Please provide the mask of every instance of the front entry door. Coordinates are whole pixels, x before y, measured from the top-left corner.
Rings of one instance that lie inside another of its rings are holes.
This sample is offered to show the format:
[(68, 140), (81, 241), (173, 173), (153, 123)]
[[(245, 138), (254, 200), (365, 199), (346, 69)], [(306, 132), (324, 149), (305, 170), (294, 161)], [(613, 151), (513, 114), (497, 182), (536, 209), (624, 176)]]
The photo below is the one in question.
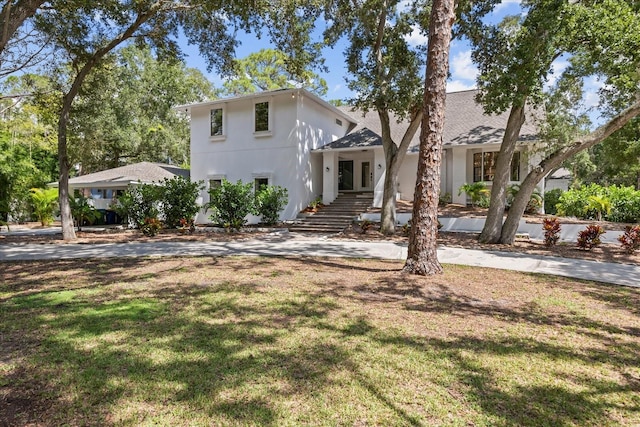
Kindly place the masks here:
[(353, 164), (355, 163), (351, 160), (347, 161), (339, 161), (338, 175), (339, 191), (349, 191), (354, 189), (353, 174), (354, 169)]

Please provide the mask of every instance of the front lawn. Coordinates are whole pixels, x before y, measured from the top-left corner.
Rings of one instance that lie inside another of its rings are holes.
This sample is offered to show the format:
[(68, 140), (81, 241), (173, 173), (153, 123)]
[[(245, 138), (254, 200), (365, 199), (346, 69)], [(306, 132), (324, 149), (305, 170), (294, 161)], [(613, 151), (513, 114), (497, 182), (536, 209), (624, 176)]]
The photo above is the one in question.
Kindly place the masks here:
[(141, 259), (0, 263), (0, 425), (278, 425), (432, 425), (487, 426), (640, 425), (640, 294), (638, 290), (552, 277), (447, 265), (445, 275), (431, 279), (400, 276), (401, 263), (366, 260), (232, 257), (212, 258)]

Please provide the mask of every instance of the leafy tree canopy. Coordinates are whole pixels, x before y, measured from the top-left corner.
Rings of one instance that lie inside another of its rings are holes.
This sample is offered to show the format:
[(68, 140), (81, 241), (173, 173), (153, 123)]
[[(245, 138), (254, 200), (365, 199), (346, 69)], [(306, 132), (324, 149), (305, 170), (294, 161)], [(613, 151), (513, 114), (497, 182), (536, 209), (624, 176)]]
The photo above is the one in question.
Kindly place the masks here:
[(235, 60), (235, 75), (227, 80), (223, 85), (222, 95), (233, 96), (283, 88), (302, 87), (321, 96), (325, 95), (327, 91), (326, 81), (310, 70), (305, 70), (298, 76), (293, 75), (288, 68), (289, 57), (283, 51), (272, 49), (263, 49), (244, 58)]
[(173, 162), (185, 165), (189, 164), (189, 129), (187, 119), (172, 108), (176, 105), (200, 101), (214, 97), (214, 91), (211, 84), (200, 71), (186, 67), (181, 60), (158, 60), (149, 48), (130, 45), (112, 55), (90, 75), (73, 107), (69, 128), (70, 154), (73, 163), (80, 163), (85, 173), (142, 161), (163, 162)]
[(15, 219), (28, 219), (30, 209), (28, 205), (29, 189), (33, 187), (42, 187), (47, 183), (56, 180), (57, 167), (55, 145), (55, 128), (51, 125), (49, 111), (36, 97), (24, 95), (35, 92), (43, 99), (51, 95), (51, 90), (46, 79), (36, 75), (24, 74), (25, 75), (7, 77), (0, 87), (0, 91), (4, 96), (0, 101), (0, 160), (0, 219), (6, 220), (9, 214)]
[(575, 183), (594, 183), (606, 186), (613, 185), (632, 186), (640, 191), (640, 121), (637, 117), (624, 127), (601, 143), (593, 147), (581, 156), (576, 156), (569, 161), (569, 166), (574, 175)]
[(408, 116), (421, 105), (424, 80), (424, 67), (426, 55), (426, 46), (412, 46), (408, 40), (408, 36), (417, 29), (426, 33), (425, 16), (425, 5), (415, 1), (410, 2), (370, 0), (333, 2), (326, 15), (332, 18), (332, 24), (325, 32), (325, 38), (329, 44), (335, 44), (342, 37), (346, 37), (349, 43), (345, 53), (348, 71), (347, 86), (357, 95), (348, 102), (363, 110), (382, 109), (393, 112), (400, 118)]

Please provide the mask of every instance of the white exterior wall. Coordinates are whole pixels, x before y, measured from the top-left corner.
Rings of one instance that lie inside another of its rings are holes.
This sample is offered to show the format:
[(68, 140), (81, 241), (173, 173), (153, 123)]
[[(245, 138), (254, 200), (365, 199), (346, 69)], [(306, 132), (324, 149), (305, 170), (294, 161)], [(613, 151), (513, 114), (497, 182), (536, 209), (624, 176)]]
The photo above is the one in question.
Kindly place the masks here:
[[(293, 178), (297, 189), (295, 208), (287, 219), (293, 218), (312, 201), (322, 196), (324, 204), (325, 182), (327, 176), (337, 172), (338, 165), (336, 155), (335, 166), (331, 167), (330, 173), (326, 172), (322, 154), (311, 154), (312, 150), (319, 148), (346, 135), (347, 130), (350, 124), (346, 119), (320, 105), (314, 100), (301, 94), (297, 99), (298, 116), (297, 131), (297, 137), (300, 142), (297, 158), (297, 175)], [(290, 203), (295, 202), (290, 193)], [(337, 179), (334, 186), (337, 192)], [(331, 186), (334, 183), (327, 183)]]
[(416, 154), (407, 154), (404, 159), (403, 164), (398, 174), (399, 191), (401, 200), (413, 201), (414, 197), (417, 175), (417, 168), (419, 156)]
[[(400, 196), (400, 200), (413, 201), (414, 197), (417, 177), (417, 171), (419, 156), (417, 153), (411, 153), (406, 155), (398, 175), (398, 180)], [(442, 195), (445, 191), (449, 191), (445, 189), (452, 184), (448, 181), (447, 172), (448, 168), (446, 162), (446, 155), (443, 154), (443, 157), (441, 165), (441, 176), (440, 191)]]
[[(321, 194), (321, 160), (311, 158), (310, 151), (332, 141), (345, 133), (348, 123), (344, 118), (342, 128), (336, 124), (337, 115), (330, 112), (311, 99), (298, 92), (286, 92), (219, 102), (212, 105), (196, 105), (191, 108), (191, 177), (193, 181), (204, 180), (207, 188), (202, 192), (202, 203), (208, 203), (208, 180), (225, 178), (230, 181), (254, 182), (255, 178), (264, 177), (269, 179), (269, 184), (283, 187), (288, 190), (289, 202), (281, 214), (281, 220), (291, 219), (312, 200)], [(270, 101), (270, 133), (254, 133), (254, 103)], [(223, 107), (223, 137), (210, 137), (210, 110)], [(207, 213), (199, 213), (197, 223), (210, 223)], [(250, 222), (257, 222), (259, 218), (250, 218)]]
[(323, 160), (323, 184), (322, 203), (327, 205), (334, 201), (338, 194), (338, 182), (337, 178), (338, 164), (338, 152), (323, 152), (322, 156)]
[(467, 182), (467, 151), (466, 147), (453, 147), (451, 150), (451, 158), (452, 166), (451, 171), (452, 179), (451, 186), (452, 202), (458, 204), (466, 204), (466, 194), (463, 193), (458, 196), (458, 189)]
[(557, 179), (551, 178), (545, 178), (545, 192), (555, 189), (559, 189), (563, 191), (568, 191), (570, 184), (570, 178), (561, 178)]

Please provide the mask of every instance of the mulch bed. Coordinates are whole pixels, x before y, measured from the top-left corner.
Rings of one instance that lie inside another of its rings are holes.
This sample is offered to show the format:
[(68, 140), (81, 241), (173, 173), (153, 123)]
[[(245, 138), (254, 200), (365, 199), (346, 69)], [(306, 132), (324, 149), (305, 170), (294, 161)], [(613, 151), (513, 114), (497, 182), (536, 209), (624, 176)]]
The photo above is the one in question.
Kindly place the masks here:
[[(524, 253), (534, 255), (574, 258), (605, 262), (612, 262), (630, 264), (640, 264), (640, 252), (631, 255), (623, 252), (619, 244), (605, 243), (589, 251), (580, 250), (574, 243), (560, 243), (553, 247), (546, 247), (542, 242), (527, 240), (517, 240), (513, 245), (495, 244), (483, 244), (478, 241), (478, 233), (439, 232), (438, 237), (438, 244), (444, 246), (483, 250)], [(408, 237), (401, 231), (391, 236), (385, 236), (375, 229), (370, 229), (363, 233), (357, 226), (350, 226), (338, 237), (346, 239), (372, 241), (385, 241), (408, 242)]]
[[(548, 248), (541, 241), (517, 240), (513, 245), (491, 244), (482, 244), (478, 242), (476, 233), (440, 232), (438, 239), (439, 245), (472, 249), (525, 253), (535, 255), (575, 258), (606, 262), (633, 264), (640, 264), (640, 251), (632, 255), (623, 252), (619, 244), (605, 243), (589, 251), (579, 250), (574, 243), (560, 243), (554, 247)], [(179, 230), (162, 230), (158, 235), (151, 237), (144, 236), (139, 230), (108, 229), (99, 231), (77, 231), (78, 239), (73, 243), (86, 244), (172, 241), (232, 241), (262, 238), (271, 233), (257, 228), (253, 229), (249, 228), (242, 232), (216, 232), (204, 228), (194, 233), (183, 232)], [(386, 241), (407, 242), (408, 238), (400, 229), (392, 236), (381, 235), (375, 226), (363, 233), (357, 225), (352, 225), (339, 234), (330, 237), (334, 239), (342, 239), (372, 241)], [(17, 243), (62, 244), (61, 235), (11, 235), (3, 232), (0, 236), (0, 244)], [(486, 215), (486, 209), (468, 207), (452, 204), (440, 209), (440, 217), (481, 217)], [(600, 222), (606, 230), (623, 230), (626, 224)], [(398, 202), (398, 212), (410, 212), (412, 203), (402, 201)], [(594, 224), (594, 221), (584, 221), (568, 218), (561, 218), (562, 223)], [(533, 223), (542, 223), (544, 215), (525, 216), (526, 221)], [(30, 224), (31, 228), (38, 228), (38, 225)]]

